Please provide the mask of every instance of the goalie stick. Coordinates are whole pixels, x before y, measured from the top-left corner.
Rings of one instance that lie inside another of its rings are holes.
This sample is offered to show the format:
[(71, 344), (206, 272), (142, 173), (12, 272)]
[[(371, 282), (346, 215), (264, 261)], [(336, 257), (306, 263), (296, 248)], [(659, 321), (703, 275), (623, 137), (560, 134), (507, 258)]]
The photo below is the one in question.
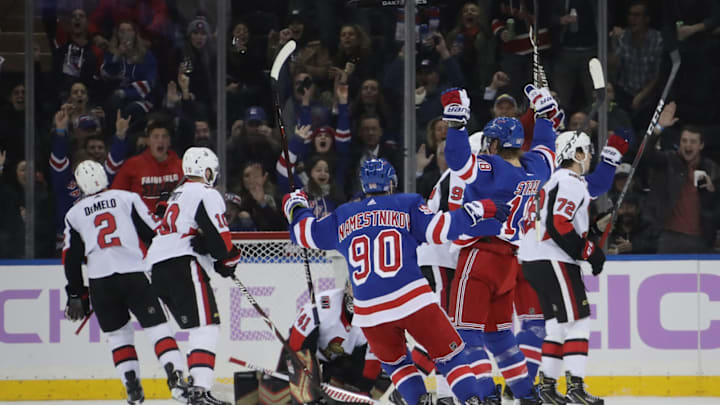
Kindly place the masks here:
[(615, 205), (612, 210), (612, 214), (611, 219), (606, 226), (599, 243), (600, 249), (604, 246), (611, 229), (617, 219), (618, 211), (628, 190), (636, 169), (643, 154), (648, 140), (658, 123), (660, 114), (665, 104), (665, 101), (672, 86), (680, 66), (681, 62), (680, 54), (678, 48), (670, 52), (670, 56), (672, 63), (671, 71), (668, 78), (662, 93), (661, 97), (658, 102), (652, 118), (644, 135), (641, 143), (633, 161), (631, 167), (628, 177)]
[[(339, 388), (329, 384), (330, 383), (321, 383), (320, 385), (323, 391), (331, 398), (337, 401), (352, 403), (362, 403), (374, 405), (379, 405), (380, 402), (361, 394)], [(229, 362), (254, 370), (284, 381), (289, 381), (289, 376), (285, 374), (258, 366), (230, 356)]]
[[(294, 40), (289, 40), (279, 51), (273, 63), (270, 74), (271, 76), (272, 88), (276, 115), (280, 132), (284, 158), (287, 170), (288, 179), (291, 191), (295, 190), (295, 182), (293, 170), (293, 165), (290, 160), (287, 137), (282, 117), (282, 112), (280, 102), (278, 85), (279, 75), (282, 68), (296, 48), (296, 44)], [(304, 270), (314, 323), (315, 325), (319, 325), (319, 318), (309, 262), (307, 249), (303, 247), (301, 250), (301, 255), (304, 265)]]

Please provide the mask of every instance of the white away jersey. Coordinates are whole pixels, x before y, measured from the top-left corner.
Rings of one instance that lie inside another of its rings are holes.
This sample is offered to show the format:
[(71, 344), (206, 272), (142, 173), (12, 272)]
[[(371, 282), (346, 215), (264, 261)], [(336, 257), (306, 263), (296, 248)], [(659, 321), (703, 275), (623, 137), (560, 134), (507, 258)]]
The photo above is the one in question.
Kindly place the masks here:
[[(447, 211), (455, 209), (462, 205), (463, 182), (448, 169), (443, 173), (438, 181), (433, 188), (427, 202), (427, 206), (432, 212)], [(451, 249), (452, 242), (448, 242), (439, 245), (426, 242), (417, 247), (417, 255), (418, 265), (423, 266), (439, 266), (454, 269), (457, 264), (459, 250), (455, 249)]]
[[(534, 216), (535, 209), (531, 209), (530, 217), (526, 218), (530, 229), (521, 241), (518, 253), (518, 258), (523, 261), (544, 260), (554, 260), (569, 263), (580, 264), (569, 255), (553, 240), (548, 231), (548, 227), (553, 227), (558, 233), (563, 234), (574, 232), (582, 238), (586, 236), (589, 226), (589, 206), (591, 199), (585, 179), (581, 176), (567, 169), (559, 169), (554, 173), (543, 187), (540, 193), (540, 219), (536, 222)], [(533, 198), (533, 205), (537, 202)]]
[(88, 278), (101, 278), (117, 273), (127, 273), (143, 271), (147, 268), (144, 262), (144, 248), (139, 235), (143, 233), (151, 239), (155, 229), (159, 224), (159, 219), (152, 215), (138, 194), (122, 190), (108, 190), (80, 199), (67, 213), (65, 217), (63, 260), (66, 266), (71, 265), (78, 269), (84, 255), (87, 259)]
[[(352, 324), (346, 317), (343, 310), (344, 304), (343, 299), (344, 289), (334, 289), (323, 292), (317, 296), (318, 313), (320, 328), (317, 344), (317, 353), (319, 360), (330, 361), (340, 356), (352, 354), (355, 348), (366, 344), (367, 340), (359, 327), (350, 325)], [(304, 340), (312, 333), (315, 328), (312, 311), (310, 303), (307, 303), (300, 311), (291, 330), (289, 342), (293, 349), (299, 350)]]
[[(199, 256), (193, 249), (191, 245), (192, 237), (199, 234), (201, 229), (208, 244), (221, 240), (221, 249), (230, 250), (232, 246), (228, 225), (224, 215), (226, 208), (225, 202), (219, 192), (210, 186), (197, 182), (186, 182), (173, 191), (168, 201), (168, 205), (159, 230), (148, 252), (147, 261), (151, 265), (173, 258), (189, 255), (196, 256), (205, 269), (211, 268), (212, 258), (208, 255)], [(208, 247), (212, 254), (213, 249)]]

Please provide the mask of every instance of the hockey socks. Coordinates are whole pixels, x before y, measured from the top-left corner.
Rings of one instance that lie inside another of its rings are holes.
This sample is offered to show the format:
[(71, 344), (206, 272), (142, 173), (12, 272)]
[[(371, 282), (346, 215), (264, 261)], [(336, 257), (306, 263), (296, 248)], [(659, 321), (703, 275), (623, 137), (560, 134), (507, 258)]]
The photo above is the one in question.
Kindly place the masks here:
[(528, 370), (525, 357), (518, 347), (514, 334), (509, 330), (485, 333), (485, 342), (487, 347), (494, 357), (500, 371), (503, 377), (515, 396), (519, 398), (527, 397), (532, 395), (533, 386), (533, 382), (528, 375)]
[(482, 399), (496, 392), (496, 387), (491, 375), (492, 367), (488, 356), (484, 349), (484, 332), (478, 330), (462, 329), (458, 329), (458, 332), (465, 342), (466, 348), (462, 353), (476, 378), (479, 385), (479, 390)]
[(128, 378), (140, 378), (140, 374), (138, 358), (134, 345), (134, 330), (130, 321), (122, 327), (116, 330), (107, 333), (108, 342), (110, 346), (115, 367), (119, 374), (124, 386), (127, 386)]
[(424, 383), (422, 375), (412, 361), (409, 352), (394, 363), (382, 363), (382, 368), (390, 377), (395, 387), (400, 393), (404, 399), (408, 404), (417, 404), (421, 396), (427, 392)]
[(192, 380), (192, 386), (201, 387), (207, 390), (211, 390), (214, 378), (215, 350), (219, 334), (219, 325), (214, 324), (212, 325), (206, 325), (190, 329), (189, 332), (189, 351), (187, 357), (188, 370)]
[(542, 351), (543, 341), (546, 335), (545, 328), (545, 321), (542, 319), (531, 319), (527, 320), (523, 320), (521, 324), (521, 330), (516, 336), (518, 345), (525, 357), (527, 362), (528, 374), (531, 381), (534, 381), (542, 360)]
[(586, 369), (588, 350), (588, 344), (590, 324), (590, 318), (584, 318), (579, 320), (567, 323), (567, 332), (563, 346), (563, 355), (565, 370), (576, 377), (584, 378), (586, 374)]
[(557, 380), (561, 373), (563, 365), (563, 343), (565, 339), (565, 324), (560, 325), (555, 317), (546, 321), (545, 327), (547, 336), (545, 338), (542, 348), (542, 359), (541, 370), (546, 377)]
[(146, 334), (153, 345), (155, 353), (163, 369), (167, 363), (172, 364), (174, 370), (183, 370), (185, 369), (183, 360), (176, 341), (172, 336), (172, 331), (167, 323), (160, 323), (162, 324), (147, 328), (143, 328)]

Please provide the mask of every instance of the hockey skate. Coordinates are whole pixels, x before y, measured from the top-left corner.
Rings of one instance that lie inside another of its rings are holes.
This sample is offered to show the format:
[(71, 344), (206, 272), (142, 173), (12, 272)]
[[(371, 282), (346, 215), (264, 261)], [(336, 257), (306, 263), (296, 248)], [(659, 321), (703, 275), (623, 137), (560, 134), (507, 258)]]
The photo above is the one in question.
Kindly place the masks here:
[(539, 396), (535, 386), (531, 394), (531, 395), (525, 397), (519, 398), (517, 398), (517, 402), (513, 402), (516, 404), (523, 405), (541, 405), (542, 403)]
[(188, 385), (183, 376), (183, 372), (180, 370), (175, 370), (172, 363), (165, 363), (164, 368), (168, 377), (167, 382), (169, 389), (173, 398), (178, 401), (183, 403), (187, 403), (188, 397)]
[(565, 397), (557, 391), (557, 387), (556, 386), (557, 382), (554, 378), (547, 377), (541, 372), (539, 372), (539, 395), (540, 399), (543, 404), (558, 405), (565, 405), (566, 401)]
[[(481, 405), (483, 404), (483, 400), (482, 400), (477, 396), (473, 396), (471, 397), (465, 401), (465, 405)], [(442, 399), (450, 399), (454, 404), (453, 398), (447, 397)], [(439, 399), (438, 401), (438, 405), (440, 404)]]
[(604, 400), (589, 393), (585, 389), (584, 378), (573, 376), (568, 372), (566, 372), (567, 392), (565, 399), (567, 404), (597, 405), (604, 405)]
[(130, 370), (125, 373), (126, 382), (125, 384), (128, 397), (127, 402), (131, 405), (135, 405), (143, 403), (145, 398), (143, 390), (139, 380), (136, 376), (135, 371)]
[(395, 405), (407, 405), (404, 399), (401, 395), (399, 391), (397, 389), (393, 389), (393, 390), (388, 398), (391, 403)]
[(506, 402), (509, 405), (514, 404), (514, 400), (515, 398), (508, 384), (505, 384), (505, 385), (502, 392), (502, 401), (505, 405)]
[[(454, 405), (454, 398), (452, 397), (440, 397), (442, 398), (438, 398), (436, 402), (436, 405)], [(478, 405), (482, 402), (479, 399), (478, 398)]]
[(484, 399), (483, 404), (484, 405), (501, 405), (502, 403), (501, 385), (497, 384), (496, 387), (495, 392), (489, 395)]
[(216, 398), (211, 394), (209, 390), (199, 387), (193, 385), (192, 376), (188, 377), (188, 390), (187, 405), (233, 405), (229, 402), (220, 400)]
[(430, 393), (424, 393), (419, 397), (417, 405), (433, 405), (432, 396)]

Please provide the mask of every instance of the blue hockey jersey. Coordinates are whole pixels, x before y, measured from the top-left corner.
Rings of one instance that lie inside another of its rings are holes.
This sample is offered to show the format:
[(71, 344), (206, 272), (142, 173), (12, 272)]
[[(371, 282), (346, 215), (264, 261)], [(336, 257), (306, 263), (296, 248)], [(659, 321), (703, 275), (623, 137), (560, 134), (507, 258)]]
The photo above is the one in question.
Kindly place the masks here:
[(424, 242), (439, 244), (456, 239), (461, 233), (474, 236), (495, 235), (500, 231), (501, 223), (494, 219), (486, 219), (473, 226), (469, 215), (462, 209), (449, 212), (433, 213), (424, 203), (422, 197), (416, 194), (397, 194), (368, 197), (360, 201), (343, 204), (329, 215), (319, 220), (314, 217), (311, 208), (295, 209), (290, 234), (294, 242), (304, 247), (329, 250), (337, 250), (346, 258), (354, 295), (354, 310), (353, 325), (367, 327), (403, 318), (427, 305), (438, 301), (427, 281), (423, 276), (417, 263), (416, 247)]
[[(550, 121), (546, 119), (538, 119), (535, 124), (531, 149), (520, 157), (520, 167), (516, 167), (497, 155), (472, 155), (466, 129), (449, 128), (445, 152), (448, 165), (466, 184), (463, 200), (468, 201), (488, 198), (505, 200), (510, 207), (511, 211), (501, 230), (496, 236), (518, 246), (522, 233), (528, 206), (527, 202), (533, 198), (555, 169), (555, 132)], [(464, 238), (459, 244), (465, 246), (473, 244), (476, 238)]]

